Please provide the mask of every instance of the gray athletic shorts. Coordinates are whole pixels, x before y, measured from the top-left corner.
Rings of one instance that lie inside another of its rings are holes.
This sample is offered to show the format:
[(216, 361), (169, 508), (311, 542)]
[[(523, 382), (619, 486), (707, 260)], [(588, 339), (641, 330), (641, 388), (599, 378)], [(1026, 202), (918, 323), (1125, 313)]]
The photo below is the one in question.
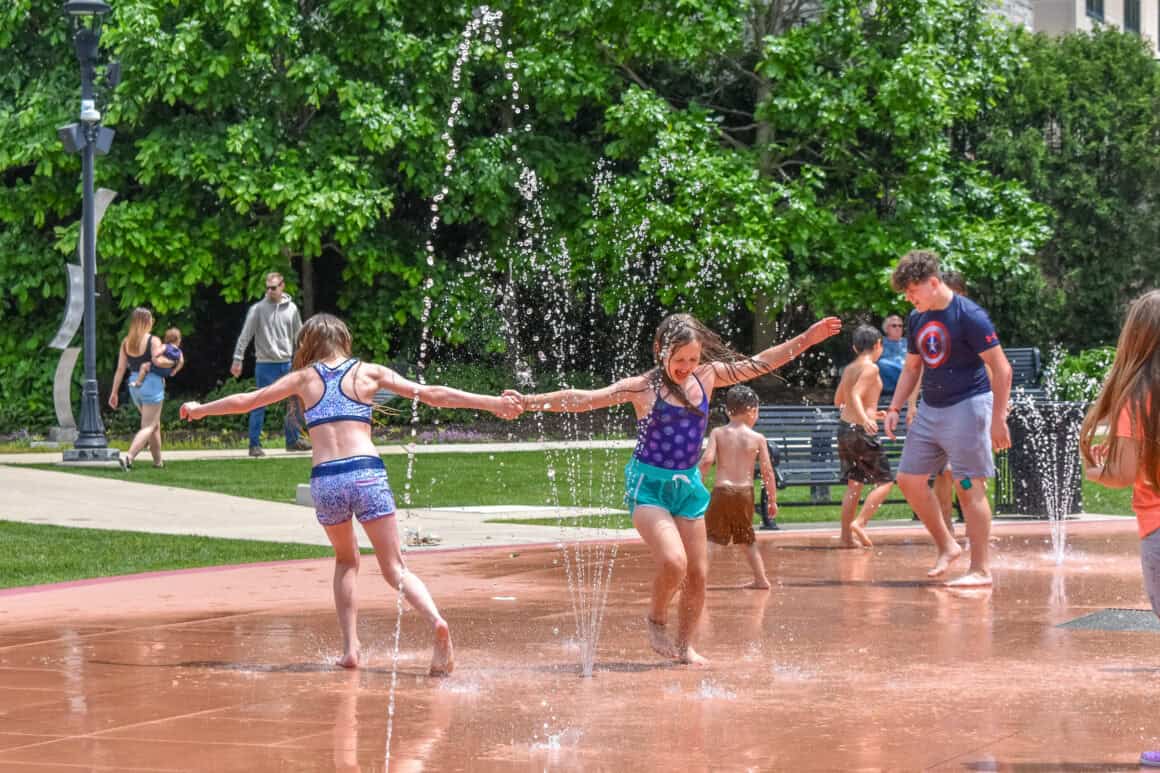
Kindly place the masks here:
[(1154, 613), (1160, 618), (1160, 529), (1152, 532), (1141, 540), (1141, 563), (1145, 587)]
[(921, 401), (918, 411), (918, 416), (907, 432), (898, 471), (902, 474), (932, 475), (940, 472), (949, 462), (956, 480), (994, 477), (995, 473), (992, 449), (991, 430), (993, 394), (988, 392), (945, 407), (932, 407)]

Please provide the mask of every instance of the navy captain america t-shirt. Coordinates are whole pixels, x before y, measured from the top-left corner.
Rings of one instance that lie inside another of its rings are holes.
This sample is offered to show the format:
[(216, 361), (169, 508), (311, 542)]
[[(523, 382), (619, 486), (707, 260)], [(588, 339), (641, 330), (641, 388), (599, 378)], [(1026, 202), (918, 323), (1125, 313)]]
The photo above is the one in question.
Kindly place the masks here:
[(922, 379), (922, 400), (933, 407), (947, 407), (968, 398), (989, 392), (991, 387), (980, 353), (1000, 344), (998, 336), (986, 312), (977, 303), (956, 294), (945, 309), (924, 312), (912, 311), (907, 320), (908, 342), (908, 353), (920, 355), (925, 366)]

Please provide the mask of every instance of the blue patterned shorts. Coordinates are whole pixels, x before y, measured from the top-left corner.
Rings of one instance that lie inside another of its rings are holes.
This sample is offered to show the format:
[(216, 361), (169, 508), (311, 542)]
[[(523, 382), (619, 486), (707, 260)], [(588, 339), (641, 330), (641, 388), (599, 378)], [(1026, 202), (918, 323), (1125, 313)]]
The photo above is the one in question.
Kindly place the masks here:
[(392, 515), (397, 508), (388, 480), (384, 464), (379, 457), (358, 456), (324, 462), (314, 467), (311, 473), (311, 494), (315, 504), (317, 520), (324, 526), (333, 526), (346, 522), (353, 516), (361, 523)]

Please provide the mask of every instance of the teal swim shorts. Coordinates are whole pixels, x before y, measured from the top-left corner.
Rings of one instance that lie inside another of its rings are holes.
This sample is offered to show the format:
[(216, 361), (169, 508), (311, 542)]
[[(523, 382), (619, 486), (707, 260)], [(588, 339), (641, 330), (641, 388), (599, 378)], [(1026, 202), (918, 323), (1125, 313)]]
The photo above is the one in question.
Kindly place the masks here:
[(710, 495), (702, 481), (699, 470), (696, 466), (688, 469), (670, 470), (649, 465), (633, 457), (625, 467), (625, 502), (631, 514), (638, 506), (651, 506), (663, 509), (675, 517), (690, 519), (702, 519), (709, 505)]

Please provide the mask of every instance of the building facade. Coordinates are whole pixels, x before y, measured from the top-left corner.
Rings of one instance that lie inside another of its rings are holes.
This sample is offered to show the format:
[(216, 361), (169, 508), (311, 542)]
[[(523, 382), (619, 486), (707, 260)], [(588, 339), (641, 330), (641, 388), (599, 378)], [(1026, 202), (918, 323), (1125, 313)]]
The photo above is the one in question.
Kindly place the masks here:
[[(1035, 31), (1053, 34), (1063, 34), (1076, 31), (1091, 31), (1098, 25), (1108, 25), (1136, 33), (1147, 41), (1154, 55), (1158, 55), (1157, 42), (1160, 37), (1160, 0), (1005, 0), (1002, 4), (1004, 13), (1014, 21), (1028, 26)], [(1025, 16), (1031, 17), (1029, 21), (1023, 20)]]

